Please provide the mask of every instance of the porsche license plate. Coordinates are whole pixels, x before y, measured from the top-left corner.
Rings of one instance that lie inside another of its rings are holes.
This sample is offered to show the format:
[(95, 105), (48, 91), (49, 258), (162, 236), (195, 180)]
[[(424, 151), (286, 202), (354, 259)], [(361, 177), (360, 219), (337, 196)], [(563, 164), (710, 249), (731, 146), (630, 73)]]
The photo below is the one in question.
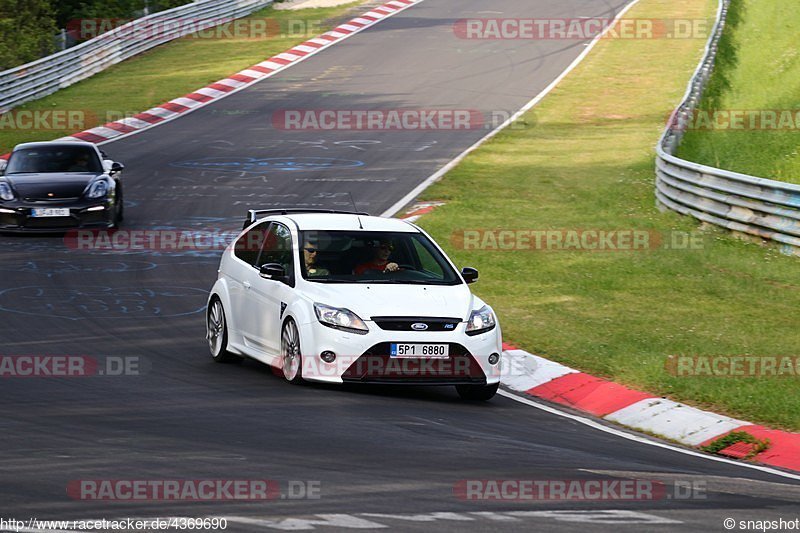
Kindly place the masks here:
[(32, 217), (65, 217), (70, 216), (70, 210), (67, 208), (35, 208), (32, 212)]

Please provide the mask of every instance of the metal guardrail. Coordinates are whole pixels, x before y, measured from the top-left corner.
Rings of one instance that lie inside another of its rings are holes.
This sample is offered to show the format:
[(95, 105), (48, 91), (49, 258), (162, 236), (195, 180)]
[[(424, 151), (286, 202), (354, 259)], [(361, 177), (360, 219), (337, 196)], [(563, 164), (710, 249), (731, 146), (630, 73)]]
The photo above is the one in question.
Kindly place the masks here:
[(775, 241), (784, 245), (784, 251), (800, 255), (800, 186), (720, 169), (687, 161), (674, 155), (682, 140), (689, 121), (697, 106), (713, 70), (719, 41), (725, 26), (730, 0), (720, 0), (717, 21), (707, 45), (704, 57), (690, 82), (686, 95), (674, 114), (657, 147), (656, 168), (656, 195), (659, 206), (735, 231)]
[(198, 0), (192, 3), (156, 13), (130, 22), (74, 47), (27, 64), (0, 72), (0, 113), (4, 113), (25, 102), (43, 97), (91, 76), (113, 65), (149, 49), (196, 31), (202, 31), (230, 20), (240, 18), (270, 4), (274, 0)]

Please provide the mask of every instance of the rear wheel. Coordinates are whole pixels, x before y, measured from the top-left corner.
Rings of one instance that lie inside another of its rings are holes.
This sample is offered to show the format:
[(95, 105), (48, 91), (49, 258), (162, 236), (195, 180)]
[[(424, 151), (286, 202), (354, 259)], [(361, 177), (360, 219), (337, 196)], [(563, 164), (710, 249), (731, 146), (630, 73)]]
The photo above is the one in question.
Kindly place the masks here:
[(288, 382), (295, 384), (303, 382), (302, 373), (302, 357), (300, 347), (300, 339), (298, 329), (293, 319), (289, 318), (284, 323), (281, 334), (281, 353), (282, 369), (284, 377)]
[(224, 309), (221, 302), (218, 298), (214, 298), (209, 305), (207, 313), (207, 339), (211, 355), (215, 362), (228, 363), (241, 361), (241, 357), (231, 353), (227, 349), (228, 336), (226, 319)]
[(499, 383), (491, 385), (457, 385), (456, 388), (459, 395), (463, 400), (474, 401), (488, 401), (494, 397), (499, 387)]

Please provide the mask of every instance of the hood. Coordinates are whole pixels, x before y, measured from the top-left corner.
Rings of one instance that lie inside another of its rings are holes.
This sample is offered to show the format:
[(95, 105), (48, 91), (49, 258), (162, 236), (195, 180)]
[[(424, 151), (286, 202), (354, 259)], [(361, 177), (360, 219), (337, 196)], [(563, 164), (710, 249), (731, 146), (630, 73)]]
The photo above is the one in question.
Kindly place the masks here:
[(80, 197), (88, 185), (97, 175), (93, 173), (27, 173), (7, 175), (3, 177), (9, 182), (19, 198), (26, 199), (36, 199), (49, 200)]
[(367, 322), (375, 316), (437, 317), (451, 317), (466, 320), (473, 308), (474, 298), (467, 286), (463, 284), (450, 286), (383, 284), (325, 284), (312, 282), (307, 285), (306, 295), (318, 303), (340, 308), (347, 308)]

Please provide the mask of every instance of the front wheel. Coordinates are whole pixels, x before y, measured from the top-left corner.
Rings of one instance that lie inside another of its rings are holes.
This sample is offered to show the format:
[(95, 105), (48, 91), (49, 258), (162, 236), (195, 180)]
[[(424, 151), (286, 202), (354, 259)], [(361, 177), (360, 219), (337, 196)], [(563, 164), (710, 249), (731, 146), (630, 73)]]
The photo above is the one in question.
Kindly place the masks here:
[(227, 327), (224, 309), (220, 300), (215, 297), (210, 304), (207, 313), (207, 339), (211, 355), (215, 362), (228, 363), (241, 361), (241, 357), (231, 353), (227, 349), (228, 336)]
[(457, 385), (456, 388), (459, 395), (463, 400), (474, 401), (488, 401), (494, 397), (499, 387), (499, 383), (491, 385)]
[(118, 187), (119, 192), (118, 196), (117, 201), (119, 205), (118, 218), (118, 222), (122, 222), (124, 219), (124, 199), (123, 190), (120, 184)]
[(281, 355), (282, 369), (284, 377), (289, 383), (297, 384), (303, 382), (302, 373), (302, 357), (300, 347), (300, 339), (298, 329), (293, 319), (289, 318), (283, 325), (281, 335)]
[(114, 211), (112, 216), (112, 220), (110, 226), (111, 229), (118, 229), (120, 225), (124, 218), (124, 210), (122, 192), (121, 186), (117, 186), (114, 208)]

